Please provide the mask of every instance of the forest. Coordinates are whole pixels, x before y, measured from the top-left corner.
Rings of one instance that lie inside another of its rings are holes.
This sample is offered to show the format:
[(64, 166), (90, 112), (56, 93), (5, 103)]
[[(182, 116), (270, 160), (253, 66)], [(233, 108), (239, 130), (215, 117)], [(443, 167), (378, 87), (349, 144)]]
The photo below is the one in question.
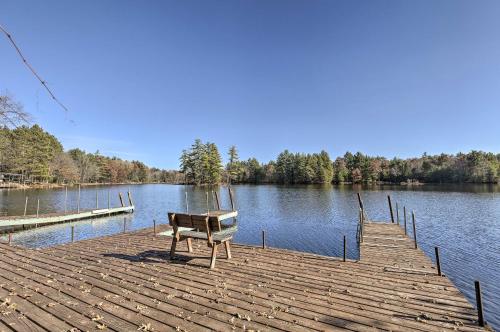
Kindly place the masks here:
[(56, 137), (45, 131), (37, 124), (30, 126), (31, 115), (24, 111), (23, 106), (9, 94), (0, 94), (0, 173), (4, 177), (4, 181), (13, 179), (17, 182), (29, 183), (149, 183), (154, 182), (177, 183), (182, 181), (178, 171), (168, 171), (149, 167), (140, 161), (128, 161), (113, 157), (104, 156), (98, 152), (88, 153), (79, 149), (64, 150), (62, 145)]
[(315, 153), (295, 153), (285, 150), (278, 155), (276, 159), (265, 163), (260, 162), (255, 158), (240, 160), (236, 146), (231, 146), (227, 153), (227, 164), (223, 164), (223, 159), (216, 144), (209, 142), (205, 143), (198, 139), (187, 149), (183, 150), (180, 157), (180, 170), (164, 170), (149, 167), (140, 161), (129, 161), (103, 155), (98, 152), (89, 153), (79, 149), (64, 150), (62, 145), (56, 137), (45, 131), (38, 125), (28, 126), (29, 116), (9, 95), (0, 96), (0, 174), (20, 174), (22, 183), (187, 183), (197, 185), (227, 183), (242, 183), (313, 184), (336, 183), (403, 183), (407, 184), (428, 183), (498, 183), (500, 174), (500, 154), (480, 151), (473, 151), (466, 153), (430, 155), (424, 154), (420, 157), (404, 159), (398, 158), (388, 159), (384, 157), (347, 152), (333, 161), (325, 150)]
[(128, 161), (113, 157), (102, 156), (99, 152), (89, 153), (79, 149), (64, 150), (57, 138), (43, 130), (38, 124), (30, 127), (22, 126), (12, 129), (5, 127), (0, 128), (0, 173), (12, 173), (21, 175), (18, 181), (24, 183), (134, 183), (157, 182), (178, 182), (178, 171), (167, 171), (149, 167), (139, 161)]
[(230, 146), (227, 155), (227, 165), (223, 166), (221, 157), (214, 143), (204, 143), (200, 140), (196, 140), (189, 150), (184, 150), (180, 158), (181, 164), (180, 170), (184, 176), (185, 183), (198, 184), (215, 184), (221, 182), (242, 183), (313, 184), (336, 183), (402, 183), (407, 184), (430, 183), (498, 183), (500, 172), (500, 154), (477, 151), (472, 151), (468, 153), (429, 155), (424, 153), (421, 157), (402, 159), (398, 158), (388, 159), (384, 157), (366, 155), (360, 152), (354, 153), (348, 152), (332, 161), (326, 151), (308, 154), (302, 153), (293, 153), (287, 150), (280, 153), (275, 160), (265, 163), (260, 163), (255, 157), (240, 161), (236, 146)]

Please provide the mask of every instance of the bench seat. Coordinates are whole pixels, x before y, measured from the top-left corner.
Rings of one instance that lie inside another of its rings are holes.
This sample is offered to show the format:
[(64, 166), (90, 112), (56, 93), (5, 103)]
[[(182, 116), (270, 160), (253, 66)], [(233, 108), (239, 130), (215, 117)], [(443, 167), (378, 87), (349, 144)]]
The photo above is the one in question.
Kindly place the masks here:
[[(163, 232), (157, 233), (157, 235), (161, 236), (174, 237), (174, 232), (173, 228)], [(178, 228), (179, 232), (189, 231), (193, 231), (195, 230), (194, 228), (184, 227), (180, 227)]]
[[(235, 234), (237, 230), (237, 226), (233, 226), (224, 229), (220, 231), (212, 232), (212, 240), (214, 241), (218, 241), (222, 242), (232, 238), (234, 234)], [(206, 232), (202, 232), (192, 229), (190, 230), (179, 230), (179, 235), (185, 237), (189, 237), (199, 239), (203, 239), (207, 240), (208, 236)]]

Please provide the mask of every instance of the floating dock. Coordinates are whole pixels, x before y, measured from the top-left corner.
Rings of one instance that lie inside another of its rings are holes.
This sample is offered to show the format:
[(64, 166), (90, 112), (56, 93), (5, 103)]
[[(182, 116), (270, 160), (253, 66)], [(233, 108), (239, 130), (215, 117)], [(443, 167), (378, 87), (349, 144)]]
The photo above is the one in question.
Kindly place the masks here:
[(435, 267), (420, 249), (415, 249), (413, 241), (395, 224), (365, 223), (359, 261), (277, 249), (242, 245), (232, 245), (233, 260), (225, 260), (222, 251), (215, 270), (209, 270), (210, 252), (204, 241), (195, 241), (193, 254), (181, 246), (176, 260), (169, 260), (170, 237), (154, 235), (169, 228), (165, 225), (140, 231), (86, 240), (38, 250), (33, 250), (0, 243), (0, 314), (0, 330), (11, 331), (204, 331), (208, 330), (299, 331), (484, 331), (478, 326), (476, 310), (446, 277), (438, 275)]
[(125, 207), (120, 207), (105, 209), (100, 209), (81, 211), (80, 212), (74, 211), (66, 213), (41, 214), (38, 216), (34, 215), (24, 216), (4, 216), (0, 217), (0, 233), (3, 233), (15, 230), (20, 230), (32, 227), (39, 227), (59, 223), (70, 222), (85, 219), (95, 218), (126, 213), (132, 213), (134, 210), (134, 206), (123, 206)]
[[(37, 214), (33, 215), (26, 215), (26, 205), (25, 206), (25, 215), (21, 216), (0, 216), (0, 233), (4, 233), (36, 227), (46, 226), (59, 223), (71, 222), (86, 219), (97, 218), (119, 214), (132, 213), (135, 208), (133, 204), (131, 193), (129, 191), (128, 194), (129, 205), (125, 206), (122, 194), (119, 192), (119, 197), (121, 205), (122, 206), (113, 208), (109, 207), (109, 194), (108, 197), (108, 208), (100, 208), (85, 210), (80, 210), (80, 201), (78, 201), (78, 210), (45, 214), (38, 214), (39, 202), (38, 200)], [(97, 197), (96, 193), (96, 206), (98, 206)], [(26, 198), (26, 204), (27, 204), (29, 198)], [(78, 194), (79, 200), (80, 198), (80, 194)]]

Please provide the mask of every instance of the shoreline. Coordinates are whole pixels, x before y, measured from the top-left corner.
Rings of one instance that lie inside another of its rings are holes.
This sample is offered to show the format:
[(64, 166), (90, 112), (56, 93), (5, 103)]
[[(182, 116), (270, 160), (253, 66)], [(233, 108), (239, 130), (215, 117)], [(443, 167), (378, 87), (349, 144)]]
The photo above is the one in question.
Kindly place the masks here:
[[(227, 186), (227, 183), (220, 183), (215, 185), (207, 184), (196, 185), (192, 184), (159, 182), (123, 182), (119, 183), (92, 183), (70, 184), (30, 184), (8, 183), (0, 183), (0, 190), (4, 189), (13, 190), (40, 189), (59, 189), (67, 187), (72, 188), (80, 186), (85, 187), (112, 186), (137, 185), (157, 184), (178, 185), (185, 185), (197, 187), (216, 186)], [(329, 185), (337, 186), (342, 186), (346, 185), (353, 186), (389, 186), (414, 187), (448, 185), (484, 185), (493, 186), (500, 185), (500, 183), (487, 183), (465, 182), (461, 183), (453, 182), (410, 182), (412, 183), (404, 182), (397, 183), (385, 182), (367, 182), (363, 183), (343, 182), (338, 183), (332, 183)], [(262, 185), (292, 186), (317, 185), (328, 185), (324, 183), (310, 183), (306, 184), (301, 183), (291, 184), (269, 183), (232, 183), (232, 185), (253, 185), (257, 186)]]

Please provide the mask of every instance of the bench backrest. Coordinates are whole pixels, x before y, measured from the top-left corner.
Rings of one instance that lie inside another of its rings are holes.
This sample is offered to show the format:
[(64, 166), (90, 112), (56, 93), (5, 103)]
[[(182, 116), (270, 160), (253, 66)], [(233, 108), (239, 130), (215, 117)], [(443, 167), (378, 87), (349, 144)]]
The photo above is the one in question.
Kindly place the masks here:
[(168, 213), (169, 220), (169, 224), (173, 227), (186, 227), (198, 229), (199, 231), (203, 231), (216, 232), (221, 230), (221, 226), (219, 221), (215, 218), (210, 218), (206, 216), (202, 215), (177, 213)]

